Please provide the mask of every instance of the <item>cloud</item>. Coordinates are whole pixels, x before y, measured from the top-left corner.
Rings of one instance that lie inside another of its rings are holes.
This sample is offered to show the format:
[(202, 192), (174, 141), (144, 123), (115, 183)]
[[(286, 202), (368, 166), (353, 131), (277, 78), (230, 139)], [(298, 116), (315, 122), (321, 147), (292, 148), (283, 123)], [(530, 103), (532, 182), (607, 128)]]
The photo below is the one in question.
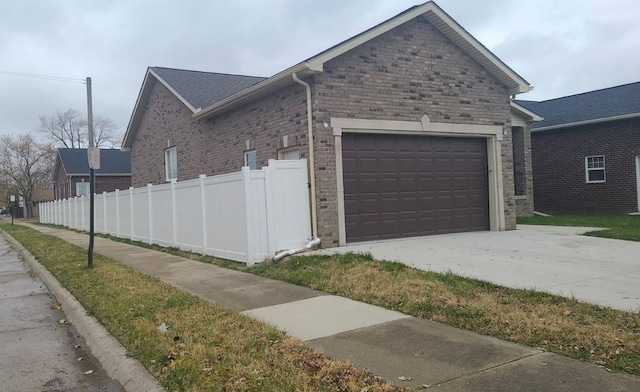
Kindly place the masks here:
[[(94, 112), (110, 117), (123, 132), (128, 123), (147, 65), (264, 76), (269, 76), (314, 55), (395, 15), (414, 5), (416, 0), (327, 0), (321, 3), (309, 0), (233, 1), (192, 0), (186, 3), (164, 0), (113, 0), (109, 2), (77, 0), (53, 1), (24, 0), (5, 3), (0, 18), (0, 70), (81, 78), (92, 76), (94, 86)], [(640, 4), (631, 0), (535, 1), (488, 0), (484, 1), (442, 0), (437, 3), (452, 17), (536, 88), (526, 99), (550, 98), (638, 80), (640, 32), (636, 17), (640, 12)], [(0, 75), (0, 132), (29, 131), (37, 129), (39, 115), (51, 115), (69, 108), (86, 111), (85, 89), (82, 85)]]

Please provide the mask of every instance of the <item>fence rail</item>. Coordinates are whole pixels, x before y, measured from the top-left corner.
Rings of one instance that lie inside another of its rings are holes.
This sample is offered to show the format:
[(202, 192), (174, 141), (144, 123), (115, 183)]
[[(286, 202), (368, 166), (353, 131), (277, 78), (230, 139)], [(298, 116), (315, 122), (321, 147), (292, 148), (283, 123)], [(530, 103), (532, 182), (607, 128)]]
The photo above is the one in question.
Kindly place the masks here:
[[(269, 160), (268, 165), (260, 170), (251, 170), (246, 166), (239, 172), (209, 177), (202, 175), (197, 179), (128, 189), (95, 195), (94, 227), (96, 232), (164, 246), (169, 246), (227, 259), (253, 264), (274, 256), (280, 250), (303, 247), (311, 238), (307, 166), (306, 160), (286, 161)], [(75, 197), (41, 204), (40, 222), (60, 225), (79, 230), (89, 231), (89, 197)]]

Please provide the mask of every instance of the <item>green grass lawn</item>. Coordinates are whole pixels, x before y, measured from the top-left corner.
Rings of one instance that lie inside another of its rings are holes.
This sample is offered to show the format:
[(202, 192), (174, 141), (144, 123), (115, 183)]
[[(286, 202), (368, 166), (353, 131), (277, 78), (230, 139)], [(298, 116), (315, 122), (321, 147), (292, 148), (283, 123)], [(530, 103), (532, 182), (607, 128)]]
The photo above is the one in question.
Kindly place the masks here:
[[(370, 254), (320, 255), (301, 255), (287, 258), (280, 262), (267, 262), (248, 268), (239, 263), (235, 263), (171, 248), (165, 248), (113, 238), (121, 241), (227, 267), (319, 290), (464, 329), (601, 365), (609, 370), (640, 375), (640, 312), (626, 312), (532, 290), (512, 289), (448, 273), (441, 274), (410, 268), (401, 263), (375, 260)], [(593, 221), (577, 220), (573, 216), (564, 220), (564, 225), (603, 226), (604, 218), (596, 225)], [(561, 225), (561, 219), (545, 218), (545, 223), (555, 222)]]
[(640, 241), (640, 215), (616, 214), (584, 214), (560, 214), (548, 217), (540, 216), (524, 217), (516, 219), (518, 224), (542, 225), (569, 226), (598, 227), (605, 229), (588, 232), (584, 235), (590, 236), (635, 241)]
[[(197, 297), (99, 254), (95, 254), (94, 269), (86, 268), (86, 251), (54, 236), (46, 235), (24, 226), (0, 223), (0, 229), (10, 234), (35, 256), (83, 306), (89, 314), (95, 317), (126, 349), (129, 355), (142, 363), (168, 391), (248, 391), (357, 392), (365, 390), (371, 392), (400, 392), (406, 389), (390, 385), (367, 371), (355, 368), (347, 362), (334, 361), (273, 327)], [(168, 332), (162, 334), (157, 327), (163, 323), (169, 326)]]

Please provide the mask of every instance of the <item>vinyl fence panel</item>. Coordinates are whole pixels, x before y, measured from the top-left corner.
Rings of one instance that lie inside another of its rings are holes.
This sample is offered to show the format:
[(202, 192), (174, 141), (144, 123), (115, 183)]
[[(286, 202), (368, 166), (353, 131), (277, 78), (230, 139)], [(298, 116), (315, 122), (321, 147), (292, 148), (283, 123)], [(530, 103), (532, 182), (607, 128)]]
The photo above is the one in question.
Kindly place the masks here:
[[(95, 195), (95, 230), (117, 236), (167, 246), (176, 246), (183, 249), (232, 260), (253, 264), (274, 256), (280, 250), (303, 247), (311, 238), (311, 232), (307, 167), (307, 160), (287, 161), (270, 160), (269, 165), (259, 170), (251, 170), (246, 166), (239, 172), (209, 177), (202, 175), (197, 179), (118, 191)], [(44, 223), (53, 223), (89, 231), (89, 197), (44, 203), (40, 221)]]

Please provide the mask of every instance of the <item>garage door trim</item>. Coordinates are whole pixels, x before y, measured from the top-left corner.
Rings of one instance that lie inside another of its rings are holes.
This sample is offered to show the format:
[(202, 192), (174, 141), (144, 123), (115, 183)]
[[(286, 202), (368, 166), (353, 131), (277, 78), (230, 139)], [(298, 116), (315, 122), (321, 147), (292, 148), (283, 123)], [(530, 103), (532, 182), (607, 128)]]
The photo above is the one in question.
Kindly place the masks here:
[(342, 133), (375, 133), (396, 134), (455, 137), (477, 137), (486, 139), (487, 145), (488, 178), (489, 202), (489, 225), (491, 231), (504, 230), (505, 226), (503, 186), (501, 152), (501, 143), (504, 129), (500, 126), (439, 123), (432, 123), (425, 114), (420, 122), (402, 121), (372, 120), (345, 118), (331, 118), (331, 126), (333, 130), (336, 159), (336, 166), (339, 242), (340, 247), (346, 245), (346, 228), (342, 152)]

